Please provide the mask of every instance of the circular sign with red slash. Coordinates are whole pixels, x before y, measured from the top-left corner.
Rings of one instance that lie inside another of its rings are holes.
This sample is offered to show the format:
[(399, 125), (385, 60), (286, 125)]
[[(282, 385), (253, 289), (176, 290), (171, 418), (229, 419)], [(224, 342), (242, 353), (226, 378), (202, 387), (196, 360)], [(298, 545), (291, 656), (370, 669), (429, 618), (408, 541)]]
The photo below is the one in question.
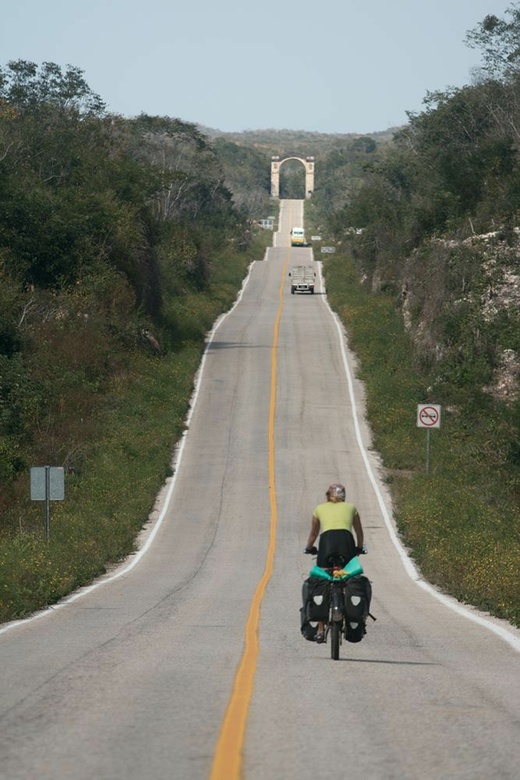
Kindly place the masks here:
[(420, 404), (417, 408), (417, 427), (428, 428), (440, 428), (441, 406), (433, 404)]

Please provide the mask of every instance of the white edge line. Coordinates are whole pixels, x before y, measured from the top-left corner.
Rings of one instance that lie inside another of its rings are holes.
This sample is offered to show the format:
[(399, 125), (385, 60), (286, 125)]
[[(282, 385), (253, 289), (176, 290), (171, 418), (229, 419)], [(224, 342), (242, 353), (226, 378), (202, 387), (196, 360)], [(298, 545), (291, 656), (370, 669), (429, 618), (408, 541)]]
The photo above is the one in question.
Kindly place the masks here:
[[(475, 614), (455, 599), (438, 591), (429, 583), (425, 581), (412, 561), (407, 554), (396, 533), (382, 494), (369, 460), (368, 455), (364, 446), (359, 425), (358, 412), (354, 391), (352, 374), (345, 349), (345, 329), (338, 316), (331, 308), (327, 298), (325, 289), (322, 282), (323, 299), (333, 317), (338, 333), (343, 363), (347, 381), (357, 442), (363, 459), (368, 476), (379, 504), (380, 510), (391, 539), (399, 555), (407, 574), (416, 584), (443, 604), (462, 616), (488, 629), (505, 641), (515, 650), (520, 652), (520, 638), (485, 617)], [(319, 266), (321, 282), (321, 262)]]
[[(125, 575), (134, 568), (151, 546), (167, 514), (176, 483), (185, 445), (186, 437), (200, 391), (203, 372), (209, 348), (220, 325), (234, 310), (241, 300), (250, 277), (253, 266), (257, 261), (252, 261), (248, 268), (248, 272), (242, 283), (241, 288), (232, 307), (217, 319), (207, 337), (206, 344), (201, 362), (196, 374), (194, 390), (191, 397), (189, 410), (185, 421), (186, 429), (176, 446), (172, 462), (173, 474), (171, 478), (161, 511), (142, 547), (132, 554), (128, 563), (110, 575), (101, 577), (89, 586), (81, 587), (72, 594), (64, 598), (57, 603), (44, 608), (25, 618), (9, 622), (0, 628), (0, 634), (5, 633), (21, 625), (26, 625), (43, 617), (50, 615), (99, 588)], [(267, 259), (269, 248), (265, 249), (264, 260)]]

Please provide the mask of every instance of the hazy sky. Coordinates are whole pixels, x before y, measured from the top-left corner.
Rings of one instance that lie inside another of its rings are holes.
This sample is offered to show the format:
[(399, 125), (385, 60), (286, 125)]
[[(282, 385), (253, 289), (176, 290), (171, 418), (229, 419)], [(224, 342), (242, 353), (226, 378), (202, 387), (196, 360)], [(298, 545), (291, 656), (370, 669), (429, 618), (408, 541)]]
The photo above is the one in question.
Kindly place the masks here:
[(478, 53), (464, 45), (465, 34), (491, 12), (501, 17), (512, 3), (505, 0), (259, 0), (216, 0), (3, 0), (0, 27), (0, 67), (15, 59), (79, 66), (92, 90), (100, 95), (111, 112), (131, 117), (144, 113), (174, 117), (225, 131), (268, 128), (318, 131), (328, 133), (370, 133), (406, 123), (406, 111), (421, 111), (426, 92), (471, 83), (471, 69), (481, 61)]

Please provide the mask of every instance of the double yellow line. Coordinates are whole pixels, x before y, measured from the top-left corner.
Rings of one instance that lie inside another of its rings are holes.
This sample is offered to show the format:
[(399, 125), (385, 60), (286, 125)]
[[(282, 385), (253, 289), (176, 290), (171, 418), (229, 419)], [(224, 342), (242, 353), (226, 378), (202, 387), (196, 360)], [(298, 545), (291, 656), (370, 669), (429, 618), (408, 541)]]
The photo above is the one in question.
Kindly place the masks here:
[(274, 435), (277, 375), (277, 353), (280, 323), (282, 314), (286, 271), (288, 259), (286, 257), (282, 270), (282, 278), (279, 290), (279, 305), (275, 322), (271, 353), (271, 379), (268, 436), (269, 446), (269, 469), (270, 525), (269, 542), (264, 572), (257, 586), (251, 605), (245, 630), (245, 643), (243, 653), (235, 677), (233, 687), (224, 717), (214, 756), (210, 780), (238, 780), (241, 774), (246, 723), (253, 691), (256, 668), (259, 651), (258, 632), (260, 609), (266, 587), (272, 575), (276, 540), (277, 522), (277, 506), (275, 484), (275, 468)]

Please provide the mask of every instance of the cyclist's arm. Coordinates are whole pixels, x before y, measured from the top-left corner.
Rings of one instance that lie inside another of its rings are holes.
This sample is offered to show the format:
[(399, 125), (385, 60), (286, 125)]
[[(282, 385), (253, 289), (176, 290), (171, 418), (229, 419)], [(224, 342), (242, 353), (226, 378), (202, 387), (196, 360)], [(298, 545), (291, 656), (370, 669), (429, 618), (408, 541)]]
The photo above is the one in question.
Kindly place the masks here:
[(362, 548), (364, 541), (364, 534), (362, 526), (360, 517), (357, 511), (353, 519), (353, 529), (355, 533), (356, 537), (357, 547)]
[(311, 531), (310, 531), (306, 547), (309, 549), (313, 547), (318, 536), (320, 531), (320, 523), (317, 517), (313, 514), (311, 521)]

